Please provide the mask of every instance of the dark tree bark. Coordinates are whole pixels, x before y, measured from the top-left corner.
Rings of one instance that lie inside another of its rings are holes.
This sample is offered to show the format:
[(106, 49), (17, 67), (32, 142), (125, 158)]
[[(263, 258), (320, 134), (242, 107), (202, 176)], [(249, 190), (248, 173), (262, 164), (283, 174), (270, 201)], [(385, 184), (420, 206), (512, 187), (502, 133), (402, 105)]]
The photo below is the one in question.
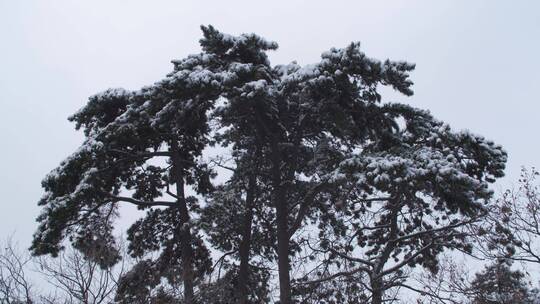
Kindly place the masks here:
[(281, 169), (281, 164), (282, 164), (280, 152), (276, 143), (272, 148), (272, 172), (273, 198), (276, 210), (277, 230), (277, 239), (278, 267), (280, 290), (280, 304), (288, 304), (292, 303), (290, 277), (289, 244), (288, 213), (288, 204), (286, 196), (284, 181), (282, 180)]
[(173, 140), (171, 144), (172, 156), (172, 165), (176, 187), (176, 192), (180, 223), (178, 224), (177, 232), (180, 237), (182, 262), (182, 273), (184, 289), (184, 300), (186, 304), (192, 304), (194, 300), (193, 267), (192, 263), (193, 251), (191, 244), (191, 240), (192, 238), (190, 229), (188, 225), (189, 219), (189, 212), (185, 196), (184, 189), (183, 167), (180, 153), (177, 142)]
[(397, 222), (398, 214), (401, 209), (401, 205), (396, 200), (391, 200), (390, 209), (391, 207), (391, 212), (388, 225), (390, 229), (389, 234), (389, 239), (386, 244), (378, 259), (376, 264), (371, 274), (370, 283), (372, 291), (372, 297), (371, 304), (381, 304), (383, 301), (383, 294), (386, 289), (384, 285), (383, 277), (384, 275), (383, 273), (384, 267), (391, 255), (395, 248), (395, 242), (394, 240), (398, 237), (397, 232), (398, 231)]
[(238, 302), (241, 304), (248, 304), (248, 285), (250, 273), (249, 264), (252, 230), (253, 212), (256, 188), (256, 172), (250, 174), (248, 183), (248, 187), (246, 197), (246, 209), (244, 217), (244, 225), (242, 233), (242, 240), (239, 247), (240, 263), (238, 277)]
[(371, 303), (372, 304), (382, 304), (383, 300), (383, 296), (382, 283), (380, 279), (375, 279), (371, 281), (372, 294)]
[(271, 122), (268, 122), (265, 116), (260, 113), (260, 109), (255, 109), (255, 116), (257, 120), (259, 131), (266, 136), (269, 142), (271, 166), (270, 171), (272, 188), (272, 202), (276, 211), (277, 233), (278, 277), (279, 275), (280, 297), (280, 304), (292, 304), (292, 297), (290, 277), (289, 245), (290, 235), (288, 220), (289, 213), (286, 189), (287, 180), (282, 179), (282, 170), (286, 165), (282, 156), (282, 152), (280, 148), (280, 138), (279, 131), (275, 131)]

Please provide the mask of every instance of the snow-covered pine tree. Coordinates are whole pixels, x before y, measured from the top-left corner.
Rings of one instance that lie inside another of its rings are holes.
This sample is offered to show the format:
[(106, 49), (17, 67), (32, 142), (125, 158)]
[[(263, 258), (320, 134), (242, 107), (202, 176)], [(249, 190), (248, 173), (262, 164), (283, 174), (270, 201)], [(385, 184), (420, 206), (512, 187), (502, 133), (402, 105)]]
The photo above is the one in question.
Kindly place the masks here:
[[(126, 202), (146, 211), (145, 217), (136, 222), (128, 231), (130, 254), (142, 260), (120, 283), (118, 301), (131, 304), (138, 300), (144, 302), (149, 293), (165, 278), (172, 284), (183, 282), (184, 303), (193, 303), (195, 282), (208, 271), (210, 264), (209, 253), (190, 220), (190, 211), (198, 208), (197, 198), (186, 194), (185, 189), (188, 185), (199, 194), (208, 193), (212, 187), (210, 179), (213, 173), (200, 160), (201, 151), (208, 145), (208, 127), (207, 113), (219, 95), (219, 86), (214, 77), (205, 67), (211, 59), (206, 54), (197, 54), (175, 63), (174, 71), (161, 81), (138, 91), (128, 91), (121, 89), (111, 89), (91, 97), (88, 104), (70, 118), (76, 125), (77, 129), (83, 128), (86, 139), (80, 148), (65, 160), (43, 180), (42, 185), (46, 192), (39, 204), (43, 209), (38, 219), (40, 226), (35, 234), (31, 249), (35, 255), (46, 254), (56, 255), (62, 248), (62, 241), (67, 238), (76, 245), (111, 247), (114, 214), (119, 210), (118, 205)], [(148, 258), (147, 252), (158, 251), (160, 255), (155, 259)]]
[[(308, 270), (310, 282), (294, 280), (296, 284), (313, 284), (363, 272), (369, 279), (372, 303), (381, 303), (384, 291), (393, 286), (403, 267), (419, 264), (436, 269), (436, 255), (445, 248), (467, 249), (466, 240), (458, 229), (481, 214), (483, 202), (492, 195), (486, 185), (502, 174), (506, 156), (499, 146), (466, 132), (456, 133), (424, 112), (401, 104), (382, 103), (378, 88), (386, 85), (408, 96), (412, 94), (409, 73), (415, 66), (406, 62), (380, 61), (364, 56), (358, 43), (325, 52), (320, 62), (302, 67), (295, 63), (272, 67), (265, 52), (277, 48), (277, 44), (253, 34), (231, 36), (203, 26), (202, 53), (175, 62), (175, 70), (162, 81), (138, 91), (110, 90), (91, 98), (87, 106), (71, 118), (79, 128), (84, 127), (86, 140), (82, 147), (44, 180), (45, 195), (41, 201), (43, 211), (32, 249), (35, 254), (57, 253), (66, 237), (75, 242), (107, 242), (112, 229), (112, 216), (120, 202), (131, 203), (149, 211), (129, 229), (130, 252), (143, 260), (122, 280), (118, 299), (126, 303), (146, 299), (155, 291), (162, 291), (163, 277), (171, 284), (183, 282), (184, 302), (193, 303), (195, 286), (210, 267), (208, 251), (191, 216), (199, 207), (198, 199), (184, 193), (188, 185), (207, 202), (201, 222), (216, 249), (234, 252), (239, 261), (236, 296), (242, 304), (249, 300), (248, 286), (255, 286), (250, 265), (254, 252), (260, 260), (277, 261), (281, 304), (293, 303), (291, 260), (311, 249), (313, 258), (322, 257), (324, 271)], [(216, 187), (209, 180), (215, 174), (202, 157), (202, 151), (212, 145), (231, 150), (232, 162), (225, 165), (235, 172), (229, 181)], [(310, 245), (310, 232), (316, 224), (320, 232), (320, 241)], [(230, 288), (231, 284), (220, 282), (206, 286)], [(89, 229), (91, 223), (103, 223), (104, 229)], [(300, 260), (302, 268), (318, 265)], [(158, 252), (158, 259), (146, 258), (150, 252)]]
[[(262, 303), (268, 281), (258, 281), (258, 279), (268, 279), (268, 272), (262, 268), (253, 269), (252, 263), (260, 264), (262, 260), (252, 256), (265, 256), (264, 260), (271, 259), (273, 254), (271, 228), (262, 221), (272, 216), (269, 212), (268, 203), (261, 203), (262, 200), (269, 200), (268, 181), (262, 173), (267, 165), (263, 132), (255, 126), (254, 106), (260, 96), (253, 92), (256, 88), (256, 84), (267, 78), (271, 67), (265, 51), (277, 48), (277, 43), (267, 41), (253, 34), (246, 34), (236, 37), (222, 34), (210, 26), (202, 28), (205, 37), (200, 41), (204, 50), (219, 59), (221, 65), (212, 67), (218, 72), (234, 73), (223, 86), (222, 95), (226, 101), (217, 107), (213, 115), (220, 121), (220, 128), (214, 135), (215, 142), (223, 147), (230, 147), (231, 160), (222, 164), (223, 158), (213, 161), (215, 165), (232, 172), (231, 178), (224, 184), (216, 188), (208, 200), (201, 221), (213, 245), (227, 255), (238, 260), (238, 267), (234, 266), (230, 272), (233, 276), (235, 294), (233, 298), (235, 303)], [(259, 286), (254, 291), (253, 286)]]
[(465, 131), (453, 132), (448, 125), (434, 119), (429, 113), (401, 104), (387, 104), (383, 106), (386, 116), (396, 119), (396, 129), (360, 147), (355, 151), (346, 155), (335, 170), (329, 173), (341, 189), (334, 199), (320, 204), (319, 227), (320, 242), (317, 251), (325, 262), (316, 278), (311, 279), (313, 284), (343, 276), (367, 277), (365, 284), (371, 291), (371, 303), (378, 304), (384, 301), (384, 293), (394, 287), (416, 289), (407, 284), (407, 273), (412, 267), (421, 266), (435, 272), (438, 266), (437, 255), (447, 248), (468, 252), (473, 248), (466, 227), (486, 216), (485, 206), (493, 194), (487, 185), (503, 174), (507, 155), (501, 147), (481, 137)]
[[(163, 277), (170, 286), (183, 282), (183, 301), (191, 304), (195, 299), (195, 287), (211, 267), (208, 252), (189, 213), (199, 211), (198, 198), (186, 195), (186, 187), (190, 188), (200, 196), (207, 197), (213, 187), (209, 179), (215, 174), (201, 158), (202, 151), (217, 142), (227, 146), (227, 136), (218, 134), (220, 117), (212, 112), (221, 97), (226, 97), (224, 87), (243, 86), (244, 78), (251, 72), (246, 65), (223, 66), (224, 58), (207, 51), (174, 62), (175, 68), (167, 77), (151, 86), (133, 92), (120, 89), (111, 89), (91, 97), (87, 105), (70, 118), (78, 129), (83, 127), (86, 139), (82, 146), (44, 179), (43, 186), (46, 192), (39, 204), (44, 208), (38, 219), (40, 225), (31, 248), (34, 254), (57, 254), (66, 238), (77, 244), (113, 248), (111, 233), (119, 202), (130, 203), (147, 210), (146, 216), (134, 223), (128, 231), (131, 255), (141, 260), (120, 282), (117, 300), (124, 303), (147, 302), (157, 294), (163, 295)], [(266, 41), (252, 34), (237, 37), (227, 36), (222, 46), (209, 39), (201, 40), (202, 49), (218, 51), (225, 47), (233, 57), (243, 56), (253, 63), (268, 63), (264, 50), (277, 48), (275, 43)], [(250, 248), (249, 236), (242, 235), (240, 281), (244, 280)], [(156, 259), (150, 258), (153, 251), (159, 253)], [(211, 131), (214, 118), (216, 129)], [(248, 172), (241, 172), (242, 177), (248, 176)], [(247, 225), (242, 231), (251, 231)], [(245, 221), (248, 226), (252, 221)]]
[[(370, 134), (393, 127), (395, 121), (382, 116), (381, 107), (375, 103), (381, 99), (377, 91), (377, 85), (389, 85), (408, 95), (412, 94), (407, 72), (414, 67), (408, 63), (387, 61), (383, 63), (369, 58), (359, 51), (359, 44), (353, 44), (342, 50), (333, 49), (323, 55), (322, 63), (301, 67), (295, 63), (271, 68), (264, 55), (259, 53), (255, 56), (244, 46), (250, 41), (261, 42), (261, 38), (254, 36), (233, 37), (221, 33), (211, 27), (203, 29), (206, 37), (201, 41), (205, 50), (221, 60), (223, 70), (242, 71), (242, 82), (228, 83), (223, 89), (228, 102), (219, 109), (221, 118), (227, 128), (243, 136), (251, 136), (245, 132), (256, 132), (262, 139), (261, 157), (269, 161), (264, 176), (268, 176), (271, 193), (271, 206), (275, 211), (275, 224), (281, 303), (291, 303), (290, 258), (298, 250), (297, 242), (291, 239), (313, 210), (314, 200), (324, 192), (333, 189), (327, 179), (323, 180), (318, 167), (322, 165), (318, 161), (323, 160), (325, 166), (331, 167), (330, 159), (322, 159), (333, 154), (339, 155), (344, 152), (328, 145), (327, 141), (341, 142), (349, 147), (362, 144), (370, 138)], [(328, 152), (324, 147), (334, 149)]]

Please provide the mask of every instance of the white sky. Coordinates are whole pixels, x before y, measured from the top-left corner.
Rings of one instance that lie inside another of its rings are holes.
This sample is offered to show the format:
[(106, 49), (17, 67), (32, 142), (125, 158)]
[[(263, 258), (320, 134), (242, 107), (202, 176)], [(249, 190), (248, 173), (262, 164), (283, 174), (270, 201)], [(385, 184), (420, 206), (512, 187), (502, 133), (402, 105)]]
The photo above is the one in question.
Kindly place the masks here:
[(200, 24), (212, 24), (222, 31), (231, 33), (254, 32), (279, 43), (280, 49), (270, 55), (274, 64), (296, 60), (301, 64), (318, 61), (320, 53), (334, 46), (341, 47), (353, 41), (361, 41), (367, 56), (384, 59), (406, 60), (418, 64), (413, 75), (415, 95), (411, 99), (392, 94), (392, 99), (430, 110), (437, 117), (448, 122), (456, 129), (466, 128), (490, 138), (503, 145), (509, 153), (508, 176), (496, 186), (503, 189), (518, 177), (520, 166), (540, 166), (538, 132), (539, 109), (537, 89), (540, 85), (540, 1), (310, 1), (224, 1), (46, 0), (0, 0), (0, 160), (0, 239), (15, 232), (22, 245), (27, 246), (36, 227), (34, 219), (40, 211), (36, 204), (42, 193), (39, 181), (82, 142), (82, 135), (65, 119), (86, 103), (88, 96), (111, 87), (135, 89), (158, 80), (171, 70), (170, 60), (199, 51)]

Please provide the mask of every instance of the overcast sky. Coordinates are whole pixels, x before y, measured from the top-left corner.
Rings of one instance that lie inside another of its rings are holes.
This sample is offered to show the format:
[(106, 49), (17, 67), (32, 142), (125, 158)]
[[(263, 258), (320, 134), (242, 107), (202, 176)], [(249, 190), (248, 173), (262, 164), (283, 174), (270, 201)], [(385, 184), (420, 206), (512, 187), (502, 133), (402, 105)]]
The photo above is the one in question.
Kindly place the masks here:
[(538, 133), (540, 72), (540, 1), (230, 1), (214, 1), (56, 0), (0, 0), (0, 161), (0, 238), (14, 232), (25, 246), (29, 244), (39, 210), (36, 204), (42, 193), (39, 181), (82, 142), (82, 135), (65, 119), (85, 104), (88, 96), (111, 87), (137, 89), (158, 80), (171, 70), (170, 60), (199, 51), (200, 24), (210, 24), (227, 33), (255, 32), (280, 44), (279, 50), (270, 55), (273, 65), (297, 60), (301, 65), (318, 61), (320, 54), (331, 47), (342, 47), (353, 41), (360, 41), (367, 56), (384, 59), (406, 60), (418, 64), (413, 75), (415, 95), (409, 98), (396, 95), (388, 96), (391, 100), (405, 102), (431, 111), (437, 117), (449, 123), (456, 129), (468, 129), (492, 139), (505, 147), (509, 154), (507, 177), (498, 183), (499, 188), (507, 187), (518, 177), (520, 166), (540, 166)]

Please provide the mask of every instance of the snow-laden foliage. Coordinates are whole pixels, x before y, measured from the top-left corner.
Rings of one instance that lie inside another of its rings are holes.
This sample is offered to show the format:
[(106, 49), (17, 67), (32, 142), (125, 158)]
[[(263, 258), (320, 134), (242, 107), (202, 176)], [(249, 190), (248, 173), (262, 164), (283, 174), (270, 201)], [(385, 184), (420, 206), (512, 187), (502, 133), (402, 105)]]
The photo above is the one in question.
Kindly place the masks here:
[[(468, 251), (471, 247), (463, 227), (483, 216), (483, 205), (492, 195), (488, 185), (503, 174), (507, 154), (497, 144), (469, 132), (456, 132), (424, 111), (402, 104), (383, 102), (378, 89), (387, 86), (407, 96), (413, 95), (409, 75), (415, 65), (400, 61), (381, 61), (365, 56), (358, 42), (322, 53), (320, 62), (304, 66), (295, 63), (272, 66), (265, 51), (277, 49), (277, 44), (253, 34), (234, 36), (223, 34), (211, 26), (203, 27), (202, 52), (174, 62), (174, 69), (162, 80), (136, 91), (112, 89), (91, 97), (88, 104), (70, 118), (87, 137), (82, 146), (43, 180), (45, 194), (40, 202), (43, 209), (32, 247), (34, 254), (58, 254), (64, 239), (80, 244), (114, 248), (111, 235), (119, 203), (131, 203), (146, 211), (145, 216), (134, 223), (128, 232), (130, 254), (142, 261), (122, 279), (117, 298), (124, 303), (164, 296), (171, 290), (182, 290), (169, 296), (191, 304), (211, 290), (223, 295), (231, 291), (239, 303), (258, 303), (269, 295), (252, 293), (254, 286), (267, 284), (267, 276), (254, 274), (267, 269), (278, 269), (280, 302), (287, 304), (315, 286), (324, 286), (329, 299), (354, 300), (328, 287), (344, 284), (352, 291), (368, 286), (372, 303), (381, 303), (386, 291), (406, 282), (403, 269), (420, 265), (436, 271), (437, 255), (447, 248)], [(214, 278), (216, 266), (228, 263), (235, 265), (226, 276), (212, 283), (204, 283), (205, 278)], [(208, 246), (224, 254), (212, 267)], [(219, 158), (209, 158), (203, 154), (213, 148), (223, 152)], [(226, 180), (213, 178), (224, 170), (228, 172)], [(115, 259), (94, 256), (105, 263), (114, 263)]]
[[(341, 188), (336, 197), (338, 204), (321, 201), (319, 221), (320, 251), (324, 252), (326, 263), (333, 264), (347, 275), (351, 273), (367, 273), (369, 285), (385, 290), (406, 285), (406, 278), (403, 274), (408, 267), (420, 265), (434, 272), (438, 270), (437, 255), (447, 248), (470, 252), (473, 246), (464, 228), (484, 216), (486, 212), (484, 207), (493, 194), (487, 185), (498, 177), (502, 176), (506, 155), (500, 146), (468, 132), (453, 132), (447, 125), (435, 120), (427, 113), (402, 105), (386, 106), (391, 116), (399, 113), (404, 122), (402, 126), (389, 136), (388, 142), (381, 146), (381, 142), (374, 141), (363, 146), (362, 150), (342, 158), (337, 167), (329, 174), (330, 180)], [(332, 277), (332, 272), (321, 276)]]

